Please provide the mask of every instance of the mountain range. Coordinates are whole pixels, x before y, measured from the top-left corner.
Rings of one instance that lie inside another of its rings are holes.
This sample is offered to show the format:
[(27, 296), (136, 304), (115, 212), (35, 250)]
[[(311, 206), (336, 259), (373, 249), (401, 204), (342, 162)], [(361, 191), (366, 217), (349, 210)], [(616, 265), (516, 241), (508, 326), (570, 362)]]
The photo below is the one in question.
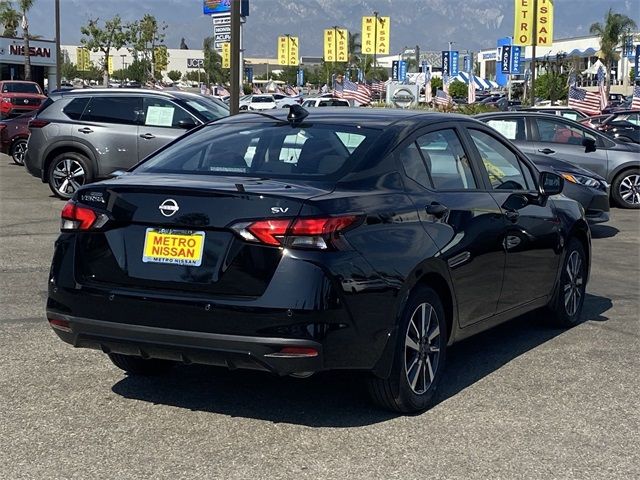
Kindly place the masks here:
[[(306, 56), (321, 56), (323, 29), (336, 25), (358, 32), (361, 28), (361, 17), (377, 11), (382, 15), (391, 17), (391, 53), (398, 53), (406, 47), (420, 46), (422, 50), (446, 50), (449, 41), (455, 42), (455, 48), (476, 50), (495, 46), (497, 38), (512, 34), (515, 0), (250, 0), (250, 13), (245, 27), (244, 46), (248, 56), (275, 57), (277, 36), (289, 33), (300, 37), (300, 54)], [(61, 38), (63, 44), (78, 44), (81, 37), (80, 26), (92, 18), (107, 19), (119, 13), (125, 22), (139, 18), (149, 12), (168, 24), (166, 43), (169, 48), (178, 48), (182, 37), (191, 48), (201, 48), (203, 38), (212, 34), (212, 20), (202, 14), (202, 0), (111, 0), (107, 2), (99, 0), (61, 0), (62, 29)], [(609, 8), (628, 15), (640, 25), (640, 0), (555, 0), (554, 38), (588, 35), (589, 27), (594, 21), (601, 21)], [(30, 31), (45, 38), (53, 38), (53, 2), (49, 0), (37, 0), (30, 16)]]

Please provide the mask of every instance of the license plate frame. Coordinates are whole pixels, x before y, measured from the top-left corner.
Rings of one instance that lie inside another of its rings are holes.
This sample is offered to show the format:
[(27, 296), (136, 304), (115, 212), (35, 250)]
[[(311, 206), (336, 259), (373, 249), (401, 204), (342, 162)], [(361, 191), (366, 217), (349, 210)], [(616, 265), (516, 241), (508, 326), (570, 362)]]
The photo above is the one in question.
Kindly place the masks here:
[[(165, 264), (192, 267), (198, 267), (202, 265), (203, 255), (206, 236), (206, 231), (178, 230), (174, 229), (148, 228), (145, 231), (144, 243), (142, 253), (142, 259), (143, 263)], [(155, 239), (161, 239), (157, 242)]]

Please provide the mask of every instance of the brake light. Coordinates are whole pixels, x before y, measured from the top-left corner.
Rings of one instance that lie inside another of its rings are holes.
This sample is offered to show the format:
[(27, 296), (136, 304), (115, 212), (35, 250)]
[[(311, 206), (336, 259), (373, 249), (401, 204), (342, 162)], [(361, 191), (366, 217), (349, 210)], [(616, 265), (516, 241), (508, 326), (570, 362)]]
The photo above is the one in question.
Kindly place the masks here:
[(80, 230), (89, 230), (96, 222), (98, 215), (92, 209), (78, 205), (72, 201), (68, 201), (63, 208), (61, 215), (61, 231)]
[(65, 332), (72, 332), (71, 327), (69, 322), (65, 320), (52, 318), (48, 318), (49, 324), (50, 322), (51, 327), (62, 331)]
[(28, 124), (29, 129), (42, 128), (46, 126), (51, 122), (46, 121), (35, 118), (31, 120), (30, 120)]
[(262, 243), (273, 246), (285, 246), (293, 248), (327, 249), (333, 240), (343, 231), (354, 224), (360, 218), (356, 216), (342, 216), (340, 217), (300, 218), (294, 220), (284, 219), (276, 219), (262, 220), (250, 223), (241, 223), (230, 227), (247, 241)]

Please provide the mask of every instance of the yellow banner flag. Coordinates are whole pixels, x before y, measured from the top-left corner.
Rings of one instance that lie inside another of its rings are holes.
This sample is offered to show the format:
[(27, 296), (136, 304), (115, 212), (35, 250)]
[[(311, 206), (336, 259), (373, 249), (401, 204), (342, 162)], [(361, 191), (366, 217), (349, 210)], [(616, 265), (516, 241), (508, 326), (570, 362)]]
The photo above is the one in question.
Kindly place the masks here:
[(390, 41), (390, 17), (384, 17), (366, 16), (362, 18), (361, 51), (365, 54), (388, 54)]
[(107, 70), (110, 76), (111, 75), (112, 75), (114, 71), (113, 55), (108, 57), (105, 57), (105, 62), (107, 65)]
[(89, 53), (88, 49), (79, 46), (76, 50), (76, 59), (77, 69), (80, 71), (88, 71), (90, 67), (90, 62)]
[(278, 64), (284, 66), (295, 66), (299, 65), (299, 48), (298, 37), (286, 35), (278, 37)]
[(534, 0), (515, 0), (515, 13), (513, 43), (515, 45), (533, 45), (535, 39), (536, 45), (549, 46), (553, 43), (553, 0), (537, 0), (537, 30), (534, 25)]
[(288, 65), (293, 66), (299, 66), (299, 42), (298, 37), (289, 37), (289, 61)]
[(222, 43), (222, 68), (226, 69), (231, 68), (231, 59), (230, 46), (230, 42), (226, 42)]
[(332, 28), (324, 30), (324, 60), (328, 62), (347, 62), (349, 57), (348, 46), (348, 33), (347, 29)]
[(553, 42), (553, 15), (554, 7), (553, 0), (538, 0), (537, 29), (537, 45), (542, 46), (551, 46)]

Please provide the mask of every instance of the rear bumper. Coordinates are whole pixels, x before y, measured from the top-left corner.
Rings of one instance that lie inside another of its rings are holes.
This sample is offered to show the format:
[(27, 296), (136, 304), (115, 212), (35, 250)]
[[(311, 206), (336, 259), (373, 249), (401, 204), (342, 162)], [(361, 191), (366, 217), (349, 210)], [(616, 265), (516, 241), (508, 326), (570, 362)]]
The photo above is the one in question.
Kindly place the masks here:
[[(99, 349), (106, 353), (116, 353), (143, 357), (170, 360), (187, 364), (195, 363), (222, 366), (232, 369), (240, 368), (266, 371), (280, 375), (304, 372), (315, 372), (323, 369), (322, 344), (309, 340), (232, 335), (188, 331), (127, 324), (96, 320), (66, 315), (49, 310), (46, 315), (50, 319), (67, 321), (71, 331), (66, 331), (53, 327), (56, 334), (64, 341), (76, 347)], [(318, 354), (314, 356), (284, 355), (278, 352), (285, 347), (313, 348)]]

